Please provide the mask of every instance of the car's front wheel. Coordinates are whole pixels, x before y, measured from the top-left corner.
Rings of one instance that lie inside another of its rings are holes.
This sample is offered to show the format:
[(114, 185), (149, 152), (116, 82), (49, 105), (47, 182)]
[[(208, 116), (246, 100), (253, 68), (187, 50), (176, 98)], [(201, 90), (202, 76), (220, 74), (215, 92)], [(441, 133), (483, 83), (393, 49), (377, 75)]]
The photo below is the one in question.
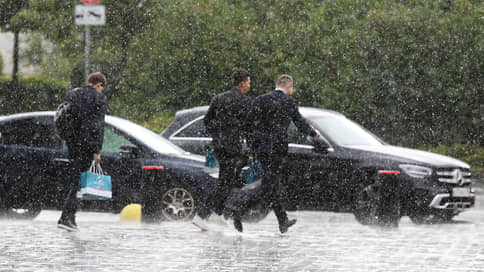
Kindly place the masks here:
[(435, 224), (450, 223), (452, 222), (452, 218), (458, 214), (453, 211), (440, 211), (442, 212), (428, 213), (411, 213), (410, 212), (409, 217), (413, 223), (418, 224)]
[(377, 225), (398, 226), (400, 218), (400, 204), (398, 198), (389, 193), (384, 187), (375, 184), (371, 184), (361, 189), (355, 196), (354, 213), (356, 220), (363, 225)]
[(143, 218), (149, 220), (151, 219), (156, 220), (189, 220), (195, 216), (198, 208), (198, 199), (194, 189), (190, 186), (180, 182), (172, 182), (166, 185), (162, 185), (154, 189), (149, 198), (145, 202), (143, 210)]
[(41, 211), (40, 201), (37, 190), (35, 190), (31, 193), (28, 194), (25, 198), (24, 202), (16, 205), (8, 204), (7, 196), (7, 192), (3, 189), (3, 180), (0, 176), (0, 216), (6, 216), (12, 218), (28, 219), (35, 218)]
[[(5, 215), (7, 210), (7, 206), (5, 202), (6, 200), (5, 193), (3, 189), (3, 185), (0, 183), (0, 216)], [(3, 182), (1, 178), (0, 176), (0, 182), (2, 182)]]
[(369, 225), (377, 223), (378, 219), (378, 205), (376, 199), (376, 191), (371, 184), (358, 192), (356, 196), (355, 201), (354, 213), (356, 220), (360, 223), (364, 225)]

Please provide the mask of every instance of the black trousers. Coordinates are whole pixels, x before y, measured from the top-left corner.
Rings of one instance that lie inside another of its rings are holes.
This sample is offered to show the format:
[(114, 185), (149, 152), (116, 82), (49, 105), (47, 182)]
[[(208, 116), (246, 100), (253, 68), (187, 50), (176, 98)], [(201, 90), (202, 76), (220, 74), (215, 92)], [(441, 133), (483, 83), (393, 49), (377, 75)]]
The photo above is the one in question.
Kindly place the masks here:
[(248, 159), (246, 156), (236, 153), (228, 152), (223, 149), (215, 149), (214, 151), (216, 159), (218, 160), (220, 165), (219, 172), (219, 178), (213, 194), (211, 203), (213, 211), (219, 215), (223, 214), (224, 205), (227, 198), (231, 192), (233, 188), (239, 188), (243, 186), (243, 182), (241, 176), (241, 168), (248, 163)]
[(285, 160), (286, 156), (283, 154), (259, 153), (255, 156), (261, 163), (263, 167), (264, 171), (264, 175), (262, 179), (261, 186), (261, 193), (262, 197), (270, 202), (272, 208), (278, 220), (279, 224), (284, 224), (288, 220), (286, 211), (283, 205), (281, 190), (281, 183), (286, 177), (285, 172), (286, 174), (285, 165)]
[(88, 171), (92, 163), (93, 159), (93, 154), (85, 151), (81, 147), (74, 145), (69, 145), (68, 143), (68, 148), (70, 164), (70, 174), (71, 178), (66, 185), (67, 193), (65, 197), (61, 218), (70, 218), (74, 217), (75, 213), (77, 212), (78, 206), (77, 194), (79, 182), (80, 177), (82, 172)]

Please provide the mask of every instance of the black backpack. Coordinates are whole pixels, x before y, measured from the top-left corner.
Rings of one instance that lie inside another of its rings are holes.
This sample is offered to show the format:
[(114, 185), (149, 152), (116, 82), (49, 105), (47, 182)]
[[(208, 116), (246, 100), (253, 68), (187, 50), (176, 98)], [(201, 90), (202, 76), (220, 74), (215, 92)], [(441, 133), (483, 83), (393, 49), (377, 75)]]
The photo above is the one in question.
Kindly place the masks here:
[(55, 128), (57, 133), (61, 139), (65, 140), (71, 137), (74, 132), (73, 125), (76, 119), (73, 101), (74, 92), (78, 89), (74, 89), (68, 94), (64, 102), (59, 105), (56, 111), (54, 118)]
[(57, 133), (60, 137), (61, 139), (66, 140), (69, 136), (71, 132), (72, 116), (72, 104), (69, 102), (64, 102), (59, 105), (57, 109), (54, 117), (55, 127)]

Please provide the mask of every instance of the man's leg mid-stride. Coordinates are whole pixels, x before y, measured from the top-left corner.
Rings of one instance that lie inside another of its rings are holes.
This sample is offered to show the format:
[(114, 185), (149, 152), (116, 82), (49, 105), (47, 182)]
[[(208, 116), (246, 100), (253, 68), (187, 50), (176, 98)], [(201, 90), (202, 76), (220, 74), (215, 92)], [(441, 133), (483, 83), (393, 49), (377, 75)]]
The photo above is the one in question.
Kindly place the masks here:
[(89, 168), (92, 162), (92, 156), (80, 155), (77, 153), (72, 156), (71, 163), (71, 168), (70, 172), (72, 177), (68, 185), (67, 191), (61, 216), (58, 222), (58, 227), (70, 231), (77, 231), (77, 225), (75, 219), (75, 213), (77, 212), (78, 206), (77, 193), (79, 184), (79, 180), (82, 172), (88, 171)]

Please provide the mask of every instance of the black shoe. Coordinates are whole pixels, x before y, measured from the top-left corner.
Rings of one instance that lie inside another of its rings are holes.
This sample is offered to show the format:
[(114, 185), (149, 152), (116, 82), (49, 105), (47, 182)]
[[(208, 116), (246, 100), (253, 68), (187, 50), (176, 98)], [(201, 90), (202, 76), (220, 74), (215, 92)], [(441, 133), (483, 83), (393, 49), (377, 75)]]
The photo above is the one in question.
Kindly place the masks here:
[(243, 232), (243, 226), (241, 221), (240, 218), (235, 218), (233, 219), (234, 223), (234, 226), (237, 231), (242, 232)]
[(58, 222), (57, 227), (68, 231), (70, 232), (74, 232), (78, 231), (77, 224), (76, 226), (75, 219), (71, 219), (61, 218)]
[(234, 226), (238, 232), (243, 232), (243, 226), (241, 220), (242, 215), (241, 217), (240, 211), (234, 211), (233, 216)]
[(296, 223), (296, 219), (291, 219), (293, 220), (286, 220), (285, 223), (281, 224), (279, 224), (279, 228), (281, 233), (284, 233), (288, 231), (289, 227), (290, 227)]

